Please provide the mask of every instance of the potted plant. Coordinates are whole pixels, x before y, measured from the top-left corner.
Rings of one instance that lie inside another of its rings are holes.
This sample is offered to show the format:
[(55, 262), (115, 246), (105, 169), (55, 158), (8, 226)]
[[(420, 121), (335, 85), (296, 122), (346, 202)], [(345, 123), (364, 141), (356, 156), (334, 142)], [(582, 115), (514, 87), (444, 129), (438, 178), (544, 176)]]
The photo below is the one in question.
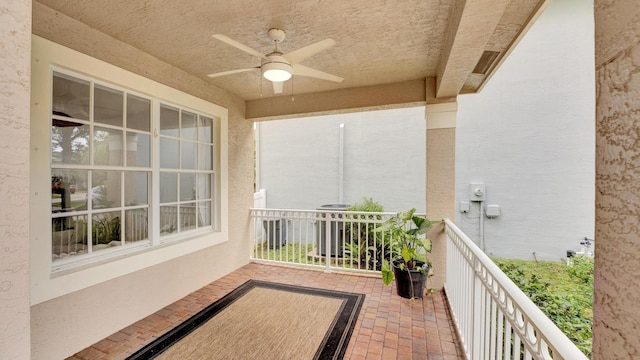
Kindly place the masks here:
[(431, 240), (423, 236), (432, 228), (432, 222), (415, 214), (416, 208), (407, 211), (401, 212), (389, 219), (374, 231), (382, 233), (391, 250), (391, 264), (385, 259), (382, 266), (382, 277), (384, 285), (389, 285), (395, 278), (398, 295), (405, 298), (422, 298), (425, 291), (426, 280), (432, 271), (431, 264), (426, 255), (431, 252)]

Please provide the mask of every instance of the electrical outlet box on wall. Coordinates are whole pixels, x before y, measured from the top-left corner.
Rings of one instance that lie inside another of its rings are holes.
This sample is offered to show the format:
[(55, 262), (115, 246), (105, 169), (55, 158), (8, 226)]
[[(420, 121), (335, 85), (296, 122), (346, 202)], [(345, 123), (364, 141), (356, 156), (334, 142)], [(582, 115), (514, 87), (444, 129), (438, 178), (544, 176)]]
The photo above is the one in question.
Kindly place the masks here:
[(485, 183), (470, 183), (470, 193), (469, 197), (470, 201), (485, 201), (486, 195)]

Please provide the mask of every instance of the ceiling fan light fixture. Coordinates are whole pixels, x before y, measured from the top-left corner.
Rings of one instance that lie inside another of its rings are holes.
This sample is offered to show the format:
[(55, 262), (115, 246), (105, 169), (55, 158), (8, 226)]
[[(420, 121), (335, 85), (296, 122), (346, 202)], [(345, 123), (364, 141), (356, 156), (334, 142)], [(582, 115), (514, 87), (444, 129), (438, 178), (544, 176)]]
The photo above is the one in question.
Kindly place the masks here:
[(281, 62), (272, 62), (262, 65), (263, 76), (268, 80), (275, 82), (281, 82), (286, 81), (290, 79), (292, 75), (292, 68), (289, 64)]

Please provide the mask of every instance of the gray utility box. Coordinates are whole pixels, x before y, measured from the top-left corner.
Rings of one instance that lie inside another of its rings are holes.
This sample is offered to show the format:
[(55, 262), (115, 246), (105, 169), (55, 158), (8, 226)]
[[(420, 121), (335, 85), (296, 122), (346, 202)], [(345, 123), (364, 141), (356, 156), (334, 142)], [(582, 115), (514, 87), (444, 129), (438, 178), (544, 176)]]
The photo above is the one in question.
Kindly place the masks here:
[[(321, 256), (327, 256), (326, 242), (325, 240), (327, 228), (327, 221), (329, 221), (330, 241), (330, 257), (341, 256), (344, 245), (344, 214), (336, 213), (323, 213), (320, 218), (328, 220), (321, 220), (317, 222), (317, 240), (319, 252)], [(340, 211), (346, 211), (349, 205), (343, 204), (327, 204), (317, 208), (317, 210)], [(331, 220), (332, 218), (337, 220)]]
[(263, 225), (265, 232), (266, 240), (268, 243), (268, 247), (272, 249), (278, 249), (282, 246), (286, 245), (286, 224), (284, 219), (273, 219), (271, 220), (263, 220)]

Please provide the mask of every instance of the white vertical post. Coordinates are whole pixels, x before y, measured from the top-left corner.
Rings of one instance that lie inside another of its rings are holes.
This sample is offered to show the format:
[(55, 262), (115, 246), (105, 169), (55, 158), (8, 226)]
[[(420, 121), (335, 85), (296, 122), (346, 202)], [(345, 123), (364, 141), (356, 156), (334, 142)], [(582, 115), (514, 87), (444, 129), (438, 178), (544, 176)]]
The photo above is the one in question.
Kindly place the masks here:
[(330, 266), (331, 258), (331, 225), (329, 220), (330, 216), (330, 213), (325, 213), (325, 229), (324, 233), (325, 253), (325, 268), (324, 272), (328, 273), (331, 272)]
[(471, 342), (472, 356), (472, 360), (482, 360), (483, 358), (481, 353), (482, 349), (482, 330), (483, 332), (482, 323), (482, 311), (483, 305), (481, 299), (481, 295), (483, 290), (482, 283), (476, 272), (477, 265), (475, 257), (472, 265), (473, 287), (472, 302), (473, 300), (473, 333)]
[(338, 183), (339, 190), (338, 199), (338, 203), (344, 204), (344, 131), (345, 129), (344, 124), (340, 124), (339, 135), (339, 165), (338, 174), (339, 180), (338, 178), (339, 184)]

